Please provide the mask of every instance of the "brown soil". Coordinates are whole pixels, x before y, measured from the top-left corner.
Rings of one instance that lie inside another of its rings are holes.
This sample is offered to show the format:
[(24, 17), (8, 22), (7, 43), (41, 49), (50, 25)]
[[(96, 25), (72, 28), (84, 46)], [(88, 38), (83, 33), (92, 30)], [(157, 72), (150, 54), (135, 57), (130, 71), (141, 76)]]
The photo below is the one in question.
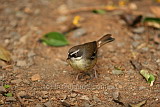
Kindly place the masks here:
[[(160, 33), (160, 31), (156, 29), (145, 27), (143, 32), (136, 34), (131, 31), (135, 28), (130, 27), (120, 18), (119, 14), (125, 14), (125, 12), (120, 10), (110, 11), (105, 14), (97, 14), (90, 12), (81, 12), (64, 15), (59, 12), (62, 5), (68, 6), (69, 10), (90, 6), (100, 6), (112, 2), (108, 0), (55, 0), (41, 0), (37, 1), (31, 0), (0, 0), (0, 44), (7, 48), (12, 54), (13, 63), (12, 64), (13, 68), (6, 69), (2, 69), (5, 63), (0, 70), (0, 86), (6, 84), (11, 86), (7, 91), (12, 93), (16, 101), (6, 101), (8, 98), (0, 93), (0, 106), (10, 106), (17, 107), (21, 106), (32, 107), (36, 106), (39, 107), (43, 106), (52, 107), (74, 106), (75, 107), (116, 107), (127, 106), (130, 104), (136, 104), (144, 100), (146, 100), (144, 107), (160, 107), (160, 58), (160, 44), (154, 42), (154, 37)], [(106, 45), (99, 49), (99, 55), (97, 64), (94, 69), (96, 69), (98, 73), (98, 78), (94, 78), (89, 80), (76, 80), (77, 71), (73, 70), (66, 62), (68, 51), (71, 47), (79, 44), (96, 40), (106, 33), (111, 33), (116, 40), (113, 42)], [(70, 45), (62, 47), (55, 47), (45, 46), (37, 41), (48, 32), (58, 31), (59, 32), (63, 32), (70, 27), (70, 25), (75, 15), (79, 15), (83, 19), (80, 23), (82, 28), (83, 28), (88, 32), (84, 36), (74, 37), (72, 32), (67, 34), (67, 38), (70, 42)], [(129, 5), (124, 6), (128, 13), (141, 14), (145, 16), (149, 15), (153, 15), (148, 7), (159, 4), (151, 0), (131, 0), (127, 4), (134, 3), (137, 5), (138, 9), (135, 10), (129, 9)], [(156, 77), (156, 80), (153, 86), (149, 86), (149, 85), (139, 72), (142, 69), (146, 69)], [(123, 73), (119, 75), (113, 74), (114, 66), (122, 69)], [(113, 0), (113, 4), (118, 4), (118, 1)], [(32, 77), (36, 74), (41, 77)], [(68, 18), (63, 22), (62, 18)], [(24, 95), (21, 95), (22, 91)]]

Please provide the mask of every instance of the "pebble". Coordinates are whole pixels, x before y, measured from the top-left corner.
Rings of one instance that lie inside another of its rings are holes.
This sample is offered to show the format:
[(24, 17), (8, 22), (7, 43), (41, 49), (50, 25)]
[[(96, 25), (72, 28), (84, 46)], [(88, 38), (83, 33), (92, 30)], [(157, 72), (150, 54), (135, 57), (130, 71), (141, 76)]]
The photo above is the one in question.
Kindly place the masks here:
[(115, 91), (114, 93), (113, 91), (113, 98), (114, 100), (118, 100), (119, 98), (119, 91)]
[(25, 79), (24, 81), (23, 79), (23, 83), (28, 84), (29, 86), (30, 82), (31, 81), (29, 81)]
[(109, 90), (115, 89), (115, 86), (111, 85), (108, 85), (107, 88)]
[(7, 8), (4, 9), (4, 12), (7, 14), (11, 14), (13, 11), (13, 9), (7, 7)]
[(39, 15), (41, 11), (39, 10), (41, 9), (36, 9), (34, 12), (35, 15)]
[(139, 34), (144, 33), (145, 29), (144, 27), (139, 27), (132, 29), (132, 32), (135, 33)]
[(129, 73), (127, 74), (133, 74), (135, 72), (131, 69), (125, 72)]
[(9, 34), (9, 38), (10, 38), (14, 41), (20, 40), (18, 39), (22, 36), (17, 32), (12, 32)]
[(92, 106), (88, 103), (90, 102), (84, 102), (83, 105), (83, 107), (90, 107)]
[(109, 93), (106, 91), (104, 91), (104, 95), (108, 95)]
[(41, 78), (39, 74), (36, 74), (32, 76), (31, 79), (33, 81), (37, 81), (41, 79)]
[(5, 93), (6, 91), (6, 89), (2, 86), (0, 86), (0, 93)]
[(63, 22), (67, 21), (68, 17), (67, 19), (67, 16), (61, 16), (57, 18), (56, 21), (56, 22), (60, 24), (61, 23), (65, 23)]
[(3, 76), (0, 76), (0, 81), (3, 80)]
[(12, 80), (11, 83), (14, 84), (18, 84), (23, 81), (21, 80), (23, 79), (15, 79), (17, 80)]
[(134, 48), (135, 48), (140, 45), (140, 42), (139, 41), (136, 41), (132, 42), (133, 49)]
[(43, 95), (45, 95), (49, 93), (46, 91), (41, 91)]
[(137, 34), (135, 34), (130, 37), (133, 38), (133, 40), (138, 41), (136, 40), (141, 40), (142, 38), (143, 37)]
[(17, 100), (13, 97), (6, 97), (6, 102), (15, 102)]
[(45, 107), (41, 104), (38, 104), (34, 107)]
[(123, 74), (123, 71), (121, 70), (112, 70), (112, 74), (114, 74), (118, 75)]
[(148, 47), (144, 47), (140, 49), (143, 51), (146, 52), (150, 49)]
[(70, 93), (72, 94), (69, 96), (73, 98), (77, 96), (77, 94), (75, 93)]
[(139, 62), (135, 60), (131, 60), (131, 63), (134, 68), (134, 69), (141, 70), (142, 68), (141, 62), (140, 64)]
[(129, 7), (131, 10), (136, 10), (138, 8), (136, 4), (135, 3), (131, 3), (130, 2)]
[(22, 44), (26, 44), (27, 40), (30, 35), (26, 34), (27, 35), (23, 35), (19, 40), (20, 43)]
[(71, 107), (69, 103), (65, 101), (61, 102), (64, 107)]
[(147, 88), (143, 86), (141, 86), (140, 85), (139, 90), (143, 90)]
[(28, 66), (27, 65), (27, 64), (25, 60), (18, 60), (16, 65), (20, 67)]
[(109, 77), (104, 77), (105, 80), (110, 81), (112, 79)]
[(21, 91), (17, 94), (22, 98), (26, 98), (24, 97), (28, 96), (26, 92), (25, 91)]
[(73, 37), (80, 37), (86, 34), (87, 33), (86, 29), (82, 28), (80, 28), (73, 31)]
[(16, 13), (16, 17), (19, 18), (23, 18), (27, 15), (25, 13), (21, 11), (17, 11)]
[(89, 100), (89, 97), (85, 95), (84, 95), (79, 98), (82, 100)]
[(155, 43), (160, 44), (160, 34), (156, 34), (158, 35), (155, 35), (153, 39)]
[(18, 24), (19, 23), (15, 20), (12, 20), (10, 23), (10, 24), (12, 27), (16, 27)]
[(53, 107), (50, 101), (47, 102), (43, 104), (46, 106), (47, 107)]
[(32, 57), (36, 55), (33, 51), (31, 51), (28, 53), (28, 57)]
[(48, 95), (45, 95), (41, 98), (46, 99), (48, 98)]
[(60, 5), (57, 9), (60, 14), (64, 14), (68, 13), (68, 8), (66, 4), (61, 4), (63, 5)]
[(96, 102), (100, 102), (101, 101), (98, 97), (94, 95), (93, 98), (94, 101)]

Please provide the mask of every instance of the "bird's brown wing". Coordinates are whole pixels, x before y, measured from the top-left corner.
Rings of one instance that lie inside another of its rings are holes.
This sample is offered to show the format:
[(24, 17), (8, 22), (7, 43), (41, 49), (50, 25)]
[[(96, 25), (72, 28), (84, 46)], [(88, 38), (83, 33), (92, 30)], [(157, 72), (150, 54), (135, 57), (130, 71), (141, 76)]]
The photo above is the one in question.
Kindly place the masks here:
[(93, 58), (97, 57), (97, 45), (96, 41), (92, 42), (91, 42), (83, 44), (84, 49), (84, 53), (85, 53), (83, 57), (87, 58), (88, 59), (95, 59)]

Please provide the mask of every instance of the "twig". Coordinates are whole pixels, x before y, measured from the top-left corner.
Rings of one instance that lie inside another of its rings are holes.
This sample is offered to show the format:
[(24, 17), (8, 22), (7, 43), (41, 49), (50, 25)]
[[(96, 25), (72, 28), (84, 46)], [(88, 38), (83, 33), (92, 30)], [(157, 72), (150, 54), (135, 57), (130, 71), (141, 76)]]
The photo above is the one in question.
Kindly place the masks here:
[(109, 11), (116, 10), (114, 9), (110, 9), (105, 6), (97, 6), (93, 7), (83, 7), (76, 9), (70, 10), (66, 13), (68, 14), (72, 14), (76, 13), (81, 12), (91, 11), (99, 9)]
[(16, 94), (17, 97), (21, 105), (21, 107), (25, 107), (24, 104), (24, 102), (18, 94)]

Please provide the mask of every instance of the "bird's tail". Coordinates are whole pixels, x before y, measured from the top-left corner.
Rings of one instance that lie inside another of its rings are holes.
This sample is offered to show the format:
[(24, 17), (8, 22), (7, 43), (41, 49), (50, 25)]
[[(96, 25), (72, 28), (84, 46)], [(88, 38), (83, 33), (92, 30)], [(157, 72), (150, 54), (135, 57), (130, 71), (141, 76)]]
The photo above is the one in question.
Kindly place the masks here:
[(105, 35), (97, 41), (97, 47), (99, 48), (105, 44), (111, 42), (115, 40), (115, 39), (111, 37), (113, 35), (109, 34), (107, 34)]

